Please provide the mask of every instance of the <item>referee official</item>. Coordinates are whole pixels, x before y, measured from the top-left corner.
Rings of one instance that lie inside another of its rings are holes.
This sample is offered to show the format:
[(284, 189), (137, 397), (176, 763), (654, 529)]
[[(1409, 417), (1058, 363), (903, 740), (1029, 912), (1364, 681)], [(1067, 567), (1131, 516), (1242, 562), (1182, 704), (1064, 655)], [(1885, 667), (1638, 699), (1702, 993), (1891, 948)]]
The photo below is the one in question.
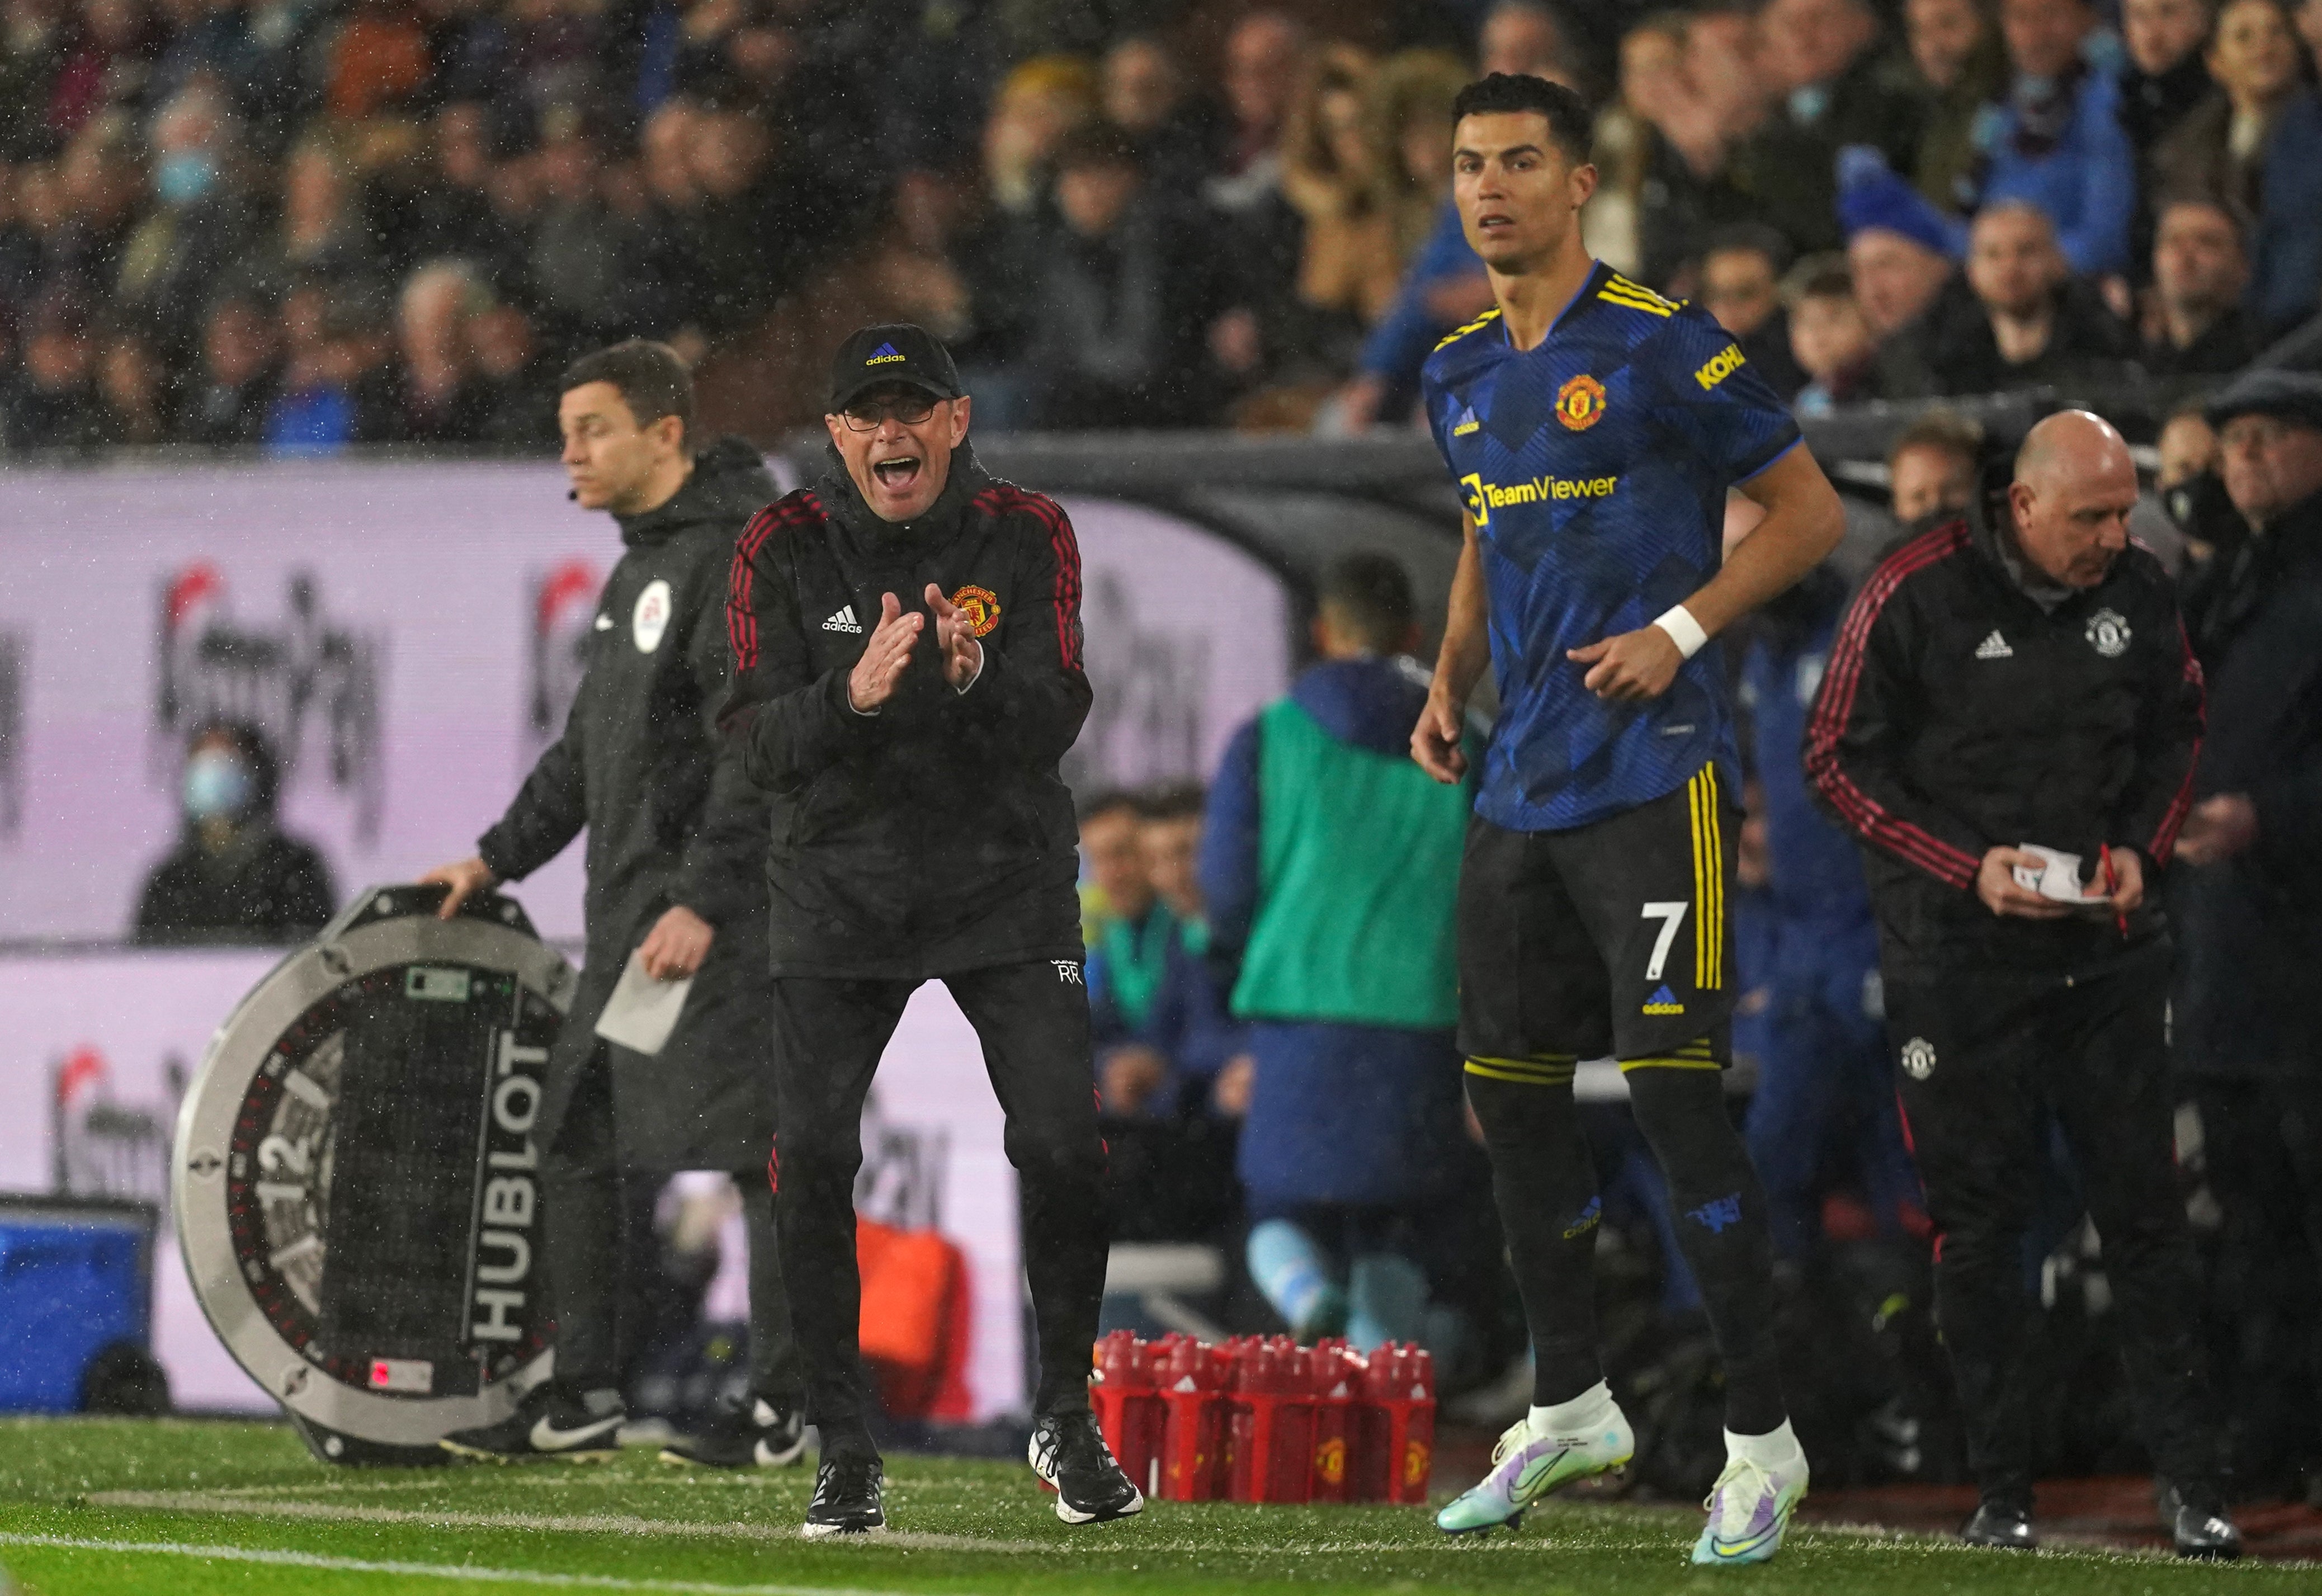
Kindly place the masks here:
[(786, 1276), (812, 1283), (792, 1309), (823, 1453), (804, 1532), (810, 1538), (883, 1528), (882, 1470), (865, 1420), (853, 1195), (864, 1095), (909, 998), (926, 980), (941, 979), (976, 1031), (1006, 1119), (1005, 1148), (1021, 1180), (1023, 1251), (1038, 1327), (1040, 1368), (1029, 1459), (1069, 1524), (1137, 1513), (1143, 1499), (1115, 1463), (1089, 1409), (1087, 1385), (1109, 1249), (1077, 886), (1077, 825), (1059, 767), (1092, 704), (1082, 657), (1079, 555), (1071, 524), (1055, 502), (988, 476), (965, 443), (972, 406), (942, 345), (917, 326), (888, 324), (854, 333), (835, 353), (826, 414), (832, 468), (754, 518), (734, 552), (727, 610), (736, 680), (723, 718), (753, 780), (773, 795), (769, 868), (778, 1139), (778, 1227)]
[[(1830, 658), (1809, 730), (1806, 762), (1822, 803), (1862, 844), (1879, 930), (1888, 1024), (1900, 1068), (1899, 1092), (1935, 1227), (1937, 1318), (1958, 1385), (1981, 1502), (1961, 1534), (1976, 1546), (2034, 1546), (2022, 1254), (2052, 1116), (2061, 1126), (2103, 1247), (2144, 1438), (2156, 1465), (2161, 1517), (2181, 1556), (2231, 1558), (2240, 1537), (2224, 1515), (2222, 1418), (2205, 1386), (2195, 1330), (2199, 1273), (2173, 1175), (2165, 1016), (2171, 946), (2154, 889), (2186, 814), (2202, 727), (2202, 686), (2163, 568), (2126, 535), (2139, 483), (2127, 447), (2111, 425), (2084, 411), (2043, 419), (1967, 514), (1897, 544), (1875, 569), (1851, 605)], [(2078, 858), (2070, 871), (2032, 847)]]

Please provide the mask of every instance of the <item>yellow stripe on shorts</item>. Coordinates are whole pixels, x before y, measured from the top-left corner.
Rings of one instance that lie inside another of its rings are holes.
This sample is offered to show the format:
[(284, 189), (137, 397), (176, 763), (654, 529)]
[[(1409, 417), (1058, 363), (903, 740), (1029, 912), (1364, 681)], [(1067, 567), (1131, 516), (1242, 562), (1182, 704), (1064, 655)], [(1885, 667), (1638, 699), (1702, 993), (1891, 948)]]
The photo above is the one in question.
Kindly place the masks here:
[(1718, 824), (1715, 766), (1708, 765), (1689, 781), (1687, 788), (1692, 831), (1695, 897), (1696, 987), (1701, 990), (1718, 990), (1723, 986), (1723, 917), (1722, 843)]

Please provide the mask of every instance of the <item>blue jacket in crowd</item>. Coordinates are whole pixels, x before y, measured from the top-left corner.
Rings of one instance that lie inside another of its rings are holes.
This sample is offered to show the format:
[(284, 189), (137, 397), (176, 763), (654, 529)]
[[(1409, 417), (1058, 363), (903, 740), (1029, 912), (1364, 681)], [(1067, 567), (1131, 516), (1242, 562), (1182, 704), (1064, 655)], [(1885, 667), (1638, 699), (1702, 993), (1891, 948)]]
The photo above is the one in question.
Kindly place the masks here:
[(2028, 201), (2052, 218), (2061, 250), (2076, 273), (2089, 277), (2125, 271), (2129, 268), (2131, 224), (2136, 204), (2137, 162), (2118, 115), (2119, 83), (2110, 73), (2090, 70), (2080, 79), (2071, 114), (2054, 147), (2034, 156), (2017, 149), (2018, 113), (2007, 102), (1989, 108), (1977, 136), (1989, 162), (1979, 197), (1982, 205), (2010, 199)]
[(1437, 316), (1427, 303), (1429, 293), (1445, 279), (1481, 275), (1484, 266), (1467, 241), (1456, 204), (1446, 203), (1432, 231), (1408, 264), (1395, 300), (1367, 338), (1359, 360), (1360, 371), (1384, 383), (1386, 394), (1379, 414), (1382, 419), (1400, 417), (1414, 403), (1421, 368), (1437, 343), (1453, 326)]
[(2261, 214), (2253, 248), (2253, 272), (2245, 306), (2268, 336), (2284, 332), (2322, 309), (2322, 89), (2308, 88), (2282, 110), (2271, 141), (2262, 179)]

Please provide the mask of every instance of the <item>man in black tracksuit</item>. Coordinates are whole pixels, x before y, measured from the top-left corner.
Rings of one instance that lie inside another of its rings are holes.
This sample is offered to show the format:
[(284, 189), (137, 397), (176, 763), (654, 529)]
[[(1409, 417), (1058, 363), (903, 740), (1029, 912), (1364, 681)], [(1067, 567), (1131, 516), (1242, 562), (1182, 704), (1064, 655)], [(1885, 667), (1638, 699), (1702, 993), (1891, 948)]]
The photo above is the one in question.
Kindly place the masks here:
[[(1970, 514), (1900, 543), (1873, 570), (1841, 627), (1809, 725), (1806, 759), (1821, 803), (1862, 843), (1880, 934), (1886, 1005), (1905, 1116), (1936, 1227), (1937, 1313), (1965, 1412), (1982, 1503), (1963, 1533), (1976, 1545), (2033, 1546), (2022, 1251), (2051, 1115), (2065, 1130), (2114, 1285), (2141, 1427), (2162, 1478), (2162, 1515), (2181, 1554), (2232, 1556), (2239, 1537), (2223, 1515), (2219, 1423), (2202, 1381), (2195, 1328), (2196, 1265), (2173, 1179), (2164, 1011), (2171, 952), (2156, 888), (2185, 814), (2201, 727), (2201, 686), (2162, 568), (2125, 533), (2139, 487), (2125, 442), (2095, 415), (2070, 411), (2042, 422)], [(2087, 893), (2066, 902), (2025, 886), (2017, 872), (2042, 863), (2023, 844), (2079, 855)]]
[(980, 1035), (1022, 1191), (1022, 1238), (1041, 1354), (1031, 1458), (1068, 1523), (1118, 1518), (1143, 1505), (1095, 1428), (1085, 1393), (1108, 1251), (1077, 894), (1076, 822), (1058, 768), (1092, 703), (1082, 658), (1079, 556), (1070, 524), (1053, 501), (990, 478), (964, 445), (970, 406), (943, 346), (916, 327), (896, 324), (858, 331), (836, 353), (826, 421), (836, 455), (832, 470), (756, 516), (736, 546), (727, 607), (736, 681), (723, 719), (752, 779), (772, 794), (769, 864), (778, 1115), (778, 1224), (787, 1278), (815, 1282), (793, 1309), (823, 1459), (805, 1531), (810, 1537), (882, 1528), (880, 1463), (864, 1421), (853, 1199), (862, 1105), (882, 1053), (914, 989), (940, 978)]
[[(450, 1450), (493, 1457), (610, 1455), (619, 1428), (625, 1172), (662, 1179), (681, 1169), (734, 1172), (751, 1236), (751, 1391), (671, 1451), (682, 1460), (729, 1466), (792, 1463), (803, 1453), (800, 1377), (791, 1339), (766, 1173), (774, 1123), (766, 1081), (764, 806), (717, 734), (714, 716), (728, 684), (725, 584), (736, 532), (776, 491), (754, 447), (732, 437), (692, 449), (690, 377), (666, 347), (634, 341), (581, 358), (565, 374), (560, 415), (575, 501), (615, 515), (625, 549), (599, 597), (581, 680), (561, 737), (539, 759), (503, 817), (480, 838), (477, 854), (425, 877), (450, 886), (445, 915), (471, 892), (531, 874), (587, 829), (586, 953), (575, 999), (553, 1050), (534, 1138), (543, 1154), (544, 1260), (557, 1322), (555, 1375), (503, 1423), (446, 1438)], [(673, 1034), (650, 1056), (596, 1036), (594, 1028), (634, 949), (656, 980), (693, 979)]]

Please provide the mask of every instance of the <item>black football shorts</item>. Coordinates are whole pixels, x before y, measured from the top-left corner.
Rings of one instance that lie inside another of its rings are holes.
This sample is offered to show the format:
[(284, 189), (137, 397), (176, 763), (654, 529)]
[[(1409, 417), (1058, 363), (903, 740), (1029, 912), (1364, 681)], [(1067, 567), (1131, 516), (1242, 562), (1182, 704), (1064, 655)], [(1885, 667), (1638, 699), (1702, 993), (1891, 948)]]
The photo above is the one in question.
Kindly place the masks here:
[(1472, 1072), (1531, 1081), (1562, 1078), (1571, 1062), (1611, 1055), (1628, 1067), (1649, 1062), (1682, 1067), (1721, 1068), (1730, 1060), (1734, 972), (1728, 914), (1739, 815), (1713, 764), (1674, 793), (1591, 825), (1565, 831), (1522, 834), (1471, 818), (1458, 891), (1459, 1043)]

